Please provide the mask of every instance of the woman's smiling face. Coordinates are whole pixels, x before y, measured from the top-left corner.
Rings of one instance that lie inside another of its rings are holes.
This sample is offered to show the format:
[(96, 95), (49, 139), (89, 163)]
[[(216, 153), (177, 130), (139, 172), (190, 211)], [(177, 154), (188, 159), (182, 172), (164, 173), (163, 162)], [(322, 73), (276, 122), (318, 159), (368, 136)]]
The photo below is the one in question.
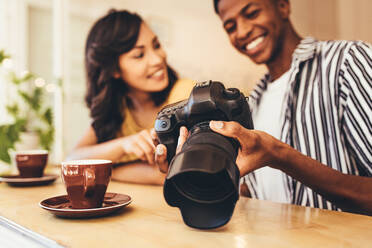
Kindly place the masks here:
[(138, 39), (134, 47), (130, 51), (119, 56), (119, 63), (120, 73), (116, 76), (122, 78), (128, 85), (130, 90), (134, 90), (146, 92), (158, 92), (163, 90), (167, 87), (169, 82), (167, 70), (166, 55), (159, 42), (156, 36), (147, 25), (146, 23), (142, 22), (140, 28)]

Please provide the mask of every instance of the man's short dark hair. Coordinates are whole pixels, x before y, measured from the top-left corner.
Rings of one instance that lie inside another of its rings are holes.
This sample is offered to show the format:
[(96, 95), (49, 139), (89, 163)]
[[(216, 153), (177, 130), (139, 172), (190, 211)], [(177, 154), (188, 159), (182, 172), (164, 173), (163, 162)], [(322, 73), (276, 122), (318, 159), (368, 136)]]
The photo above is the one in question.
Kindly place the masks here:
[(219, 14), (218, 6), (219, 0), (213, 0), (214, 2), (214, 9), (217, 15), (218, 14)]
[[(217, 15), (218, 13), (219, 15), (218, 4), (220, 0), (213, 0), (214, 5), (214, 9)], [(276, 0), (270, 0), (275, 3)], [(288, 2), (288, 0), (284, 0), (287, 2)]]

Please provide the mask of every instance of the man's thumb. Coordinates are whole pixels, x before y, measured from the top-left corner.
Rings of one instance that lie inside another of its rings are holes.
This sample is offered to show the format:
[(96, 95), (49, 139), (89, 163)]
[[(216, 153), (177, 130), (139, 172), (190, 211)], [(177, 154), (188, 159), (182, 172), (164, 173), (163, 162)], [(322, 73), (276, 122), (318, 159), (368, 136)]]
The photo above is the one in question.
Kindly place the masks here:
[(210, 127), (212, 130), (225, 136), (231, 137), (240, 140), (241, 136), (240, 138), (239, 136), (241, 130), (241, 126), (238, 123), (234, 122), (215, 121), (210, 121)]

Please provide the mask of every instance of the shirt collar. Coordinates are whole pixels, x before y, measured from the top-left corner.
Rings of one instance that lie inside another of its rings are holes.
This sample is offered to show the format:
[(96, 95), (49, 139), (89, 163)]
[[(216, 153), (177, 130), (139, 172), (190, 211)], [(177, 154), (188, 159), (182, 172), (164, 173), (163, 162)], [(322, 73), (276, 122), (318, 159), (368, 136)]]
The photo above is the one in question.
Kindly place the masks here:
[(292, 56), (294, 62), (295, 61), (302, 62), (310, 59), (314, 57), (315, 55), (317, 40), (312, 37), (304, 37), (306, 38), (302, 39), (296, 48)]
[[(292, 67), (294, 63), (298, 64), (314, 57), (315, 56), (317, 40), (315, 38), (311, 37), (305, 37), (305, 38), (301, 40), (294, 51), (293, 55), (292, 56)], [(262, 88), (266, 89), (266, 85), (261, 85), (263, 84), (267, 84), (271, 79), (270, 75), (267, 72), (264, 77), (260, 80), (261, 88)]]
[[(299, 64), (314, 57), (315, 56), (317, 41), (315, 38), (311, 37), (304, 37), (306, 38), (302, 39), (296, 48), (292, 56), (292, 64), (290, 70), (295, 70), (292, 68), (298, 67)], [(267, 88), (268, 81), (269, 83), (271, 79), (271, 78), (269, 74), (267, 73), (258, 83), (255, 88), (251, 93), (250, 97), (254, 99), (250, 99), (257, 103), (258, 104), (263, 93)]]

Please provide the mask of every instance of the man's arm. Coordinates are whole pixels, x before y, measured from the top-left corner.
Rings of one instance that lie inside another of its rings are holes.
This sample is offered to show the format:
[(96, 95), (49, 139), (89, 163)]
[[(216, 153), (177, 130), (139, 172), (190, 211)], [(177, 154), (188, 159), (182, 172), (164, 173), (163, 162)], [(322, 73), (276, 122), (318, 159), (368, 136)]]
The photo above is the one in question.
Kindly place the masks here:
[(282, 152), (278, 153), (280, 163), (277, 169), (280, 169), (287, 174), (306, 185), (326, 198), (345, 211), (348, 211), (365, 214), (372, 215), (372, 178), (344, 174), (328, 167), (320, 162), (313, 159), (302, 154), (288, 145), (283, 143)]
[(372, 178), (342, 174), (313, 159), (302, 154), (290, 146), (276, 139), (270, 135), (264, 132), (255, 130), (247, 130), (239, 124), (234, 122), (211, 121), (210, 127), (214, 131), (226, 136), (237, 139), (241, 145), (241, 149), (237, 158), (237, 163), (242, 177), (252, 171), (265, 166), (269, 166), (280, 170), (306, 185), (332, 202), (343, 210), (372, 215)]
[[(279, 169), (311, 188), (315, 191), (320, 194), (343, 210), (372, 215), (372, 178), (357, 176), (343, 174), (313, 159), (302, 154), (290, 146), (261, 131), (246, 129), (236, 122), (211, 121), (210, 126), (212, 130), (223, 135), (237, 139), (241, 146), (236, 162), (240, 171), (240, 176), (243, 176), (255, 170), (265, 166), (269, 166), (273, 168)], [(168, 169), (168, 164), (166, 160), (166, 147), (161, 144), (156, 147), (155, 162), (163, 173), (166, 173)], [(187, 138), (187, 129), (183, 126), (180, 130), (177, 150), (178, 152)]]

